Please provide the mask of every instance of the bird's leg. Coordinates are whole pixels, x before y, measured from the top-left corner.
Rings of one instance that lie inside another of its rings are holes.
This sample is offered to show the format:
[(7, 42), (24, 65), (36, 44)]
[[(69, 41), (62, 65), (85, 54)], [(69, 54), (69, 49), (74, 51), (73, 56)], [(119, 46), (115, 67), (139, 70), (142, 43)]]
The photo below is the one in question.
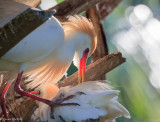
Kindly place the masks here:
[(68, 96), (64, 98), (60, 98), (56, 100), (56, 102), (61, 103), (67, 100), (71, 99), (75, 97), (75, 95), (71, 95), (69, 96)]
[(23, 72), (22, 72), (18, 74), (14, 88), (17, 93), (31, 98), (39, 101), (49, 105), (52, 107), (60, 106), (71, 105), (79, 105), (76, 103), (62, 103), (64, 104), (61, 103), (52, 101), (42, 98), (39, 97), (31, 94), (21, 89), (20, 84), (20, 83), (22, 76)]
[[(74, 98), (76, 95), (81, 95), (83, 94), (86, 95), (84, 92), (76, 92), (74, 95), (70, 95), (70, 96), (64, 97), (64, 94), (62, 94), (60, 95), (60, 99), (57, 99), (56, 102), (61, 103), (67, 100)], [(51, 112), (50, 112), (50, 116), (51, 118), (54, 119), (54, 114), (53, 113), (54, 112), (54, 108), (53, 107), (51, 107)], [(76, 105), (80, 106), (79, 104)], [(64, 98), (63, 97), (64, 97)], [(56, 106), (57, 107), (57, 106)]]
[(8, 122), (9, 122), (9, 118), (7, 112), (5, 101), (6, 91), (7, 93), (9, 86), (10, 88), (11, 83), (7, 83), (9, 84), (6, 84), (0, 96), (0, 103), (2, 110), (2, 111), (4, 115), (5, 121)]

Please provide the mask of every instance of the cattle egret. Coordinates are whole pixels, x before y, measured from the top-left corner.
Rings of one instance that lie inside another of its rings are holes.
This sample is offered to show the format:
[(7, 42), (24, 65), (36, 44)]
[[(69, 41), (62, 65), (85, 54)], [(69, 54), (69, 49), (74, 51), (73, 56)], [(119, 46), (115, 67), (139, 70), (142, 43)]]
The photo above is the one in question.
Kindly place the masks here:
[[(119, 91), (115, 90), (111, 90), (109, 86), (108, 86), (106, 82), (93, 81), (89, 81), (77, 85), (77, 86), (73, 87), (67, 86), (59, 89), (54, 85), (48, 85), (41, 90), (41, 96), (47, 99), (56, 101), (57, 100), (61, 100), (62, 98), (62, 103), (77, 103), (80, 105), (78, 106), (58, 106), (53, 109), (55, 110), (51, 112), (50, 108), (46, 105), (44, 103), (40, 103), (39, 106), (32, 117), (32, 119), (35, 119), (35, 116), (40, 118), (41, 121), (56, 122), (71, 122), (75, 121), (78, 122), (87, 120), (91, 119), (92, 120), (98, 120), (101, 122), (112, 120), (118, 117), (123, 116), (130, 119), (130, 115), (126, 108), (121, 105), (117, 100)], [(66, 98), (70, 96), (74, 96), (72, 97), (66, 100)], [(50, 94), (53, 93), (52, 95)]]
[[(26, 92), (20, 88), (20, 83), (22, 74), (29, 77), (27, 81), (33, 81), (28, 84), (28, 88), (33, 88), (37, 87), (39, 88), (45, 84), (49, 84), (50, 83), (54, 84), (58, 82), (63, 76), (69, 67), (73, 59), (74, 64), (79, 68), (79, 84), (82, 76), (82, 83), (84, 80), (84, 74), (87, 56), (92, 54), (96, 48), (97, 40), (96, 34), (92, 23), (88, 21), (85, 17), (71, 16), (69, 17), (68, 22), (66, 22), (61, 25), (59, 21), (52, 15), (46, 22), (41, 25), (28, 35), (4, 55), (0, 59), (0, 71), (9, 71), (9, 82), (16, 78), (17, 72), (18, 74), (15, 85), (15, 91), (20, 94), (45, 103), (51, 106), (59, 104), (49, 100), (44, 99)], [(0, 104), (3, 105), (5, 104)]]

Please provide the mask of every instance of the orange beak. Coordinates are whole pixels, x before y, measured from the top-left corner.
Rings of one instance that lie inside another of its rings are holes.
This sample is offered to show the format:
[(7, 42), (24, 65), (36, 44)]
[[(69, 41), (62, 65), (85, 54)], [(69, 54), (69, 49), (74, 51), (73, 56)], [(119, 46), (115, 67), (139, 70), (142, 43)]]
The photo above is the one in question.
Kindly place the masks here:
[(86, 51), (83, 52), (83, 55), (80, 61), (79, 70), (78, 80), (78, 84), (80, 84), (81, 83), (81, 79), (82, 77), (82, 84), (84, 81), (85, 77), (85, 73), (86, 63), (88, 55), (89, 49), (88, 48), (84, 50)]
[(30, 94), (36, 95), (40, 95), (40, 91), (31, 91)]

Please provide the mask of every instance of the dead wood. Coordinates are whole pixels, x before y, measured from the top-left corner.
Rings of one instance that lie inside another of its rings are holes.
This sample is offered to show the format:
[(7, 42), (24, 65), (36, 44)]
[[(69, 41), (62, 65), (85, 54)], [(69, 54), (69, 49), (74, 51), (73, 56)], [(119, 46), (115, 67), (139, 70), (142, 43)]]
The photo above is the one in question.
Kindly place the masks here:
[[(92, 22), (95, 28), (97, 35), (97, 41), (98, 39), (97, 43), (97, 47), (93, 55), (92, 61), (94, 62), (100, 58), (101, 58), (109, 53), (108, 52), (107, 42), (104, 30), (100, 20), (96, 6), (91, 8), (87, 11), (87, 16)], [(97, 77), (97, 80), (103, 80), (105, 79), (105, 75), (99, 77)]]
[(96, 8), (97, 7), (94, 7), (90, 8), (87, 12), (87, 16), (92, 22), (95, 28), (97, 35), (97, 41), (98, 39), (97, 47), (93, 55), (93, 61), (99, 60), (98, 59), (103, 57), (108, 54), (108, 48), (107, 46), (105, 34), (103, 30), (103, 27), (99, 18), (98, 12)]
[(106, 16), (108, 16), (114, 9), (122, 0), (106, 0), (104, 1), (100, 3), (99, 3), (97, 7), (98, 7), (98, 11), (100, 19), (102, 20), (106, 18)]

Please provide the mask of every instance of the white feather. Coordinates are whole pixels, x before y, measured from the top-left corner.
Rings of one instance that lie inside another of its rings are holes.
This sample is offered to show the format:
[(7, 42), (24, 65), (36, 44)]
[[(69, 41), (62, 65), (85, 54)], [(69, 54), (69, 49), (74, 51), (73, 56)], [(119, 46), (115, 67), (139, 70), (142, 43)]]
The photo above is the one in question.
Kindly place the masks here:
[(79, 91), (79, 92), (83, 92), (87, 94), (94, 94), (103, 92), (109, 90), (111, 90), (111, 88), (107, 83), (106, 81), (101, 82), (93, 81), (89, 81), (82, 83), (73, 87), (69, 86), (71, 87), (66, 86), (68, 87), (64, 87), (60, 88), (62, 93), (64, 92), (65, 94), (64, 93), (65, 97), (66, 97), (70, 95), (74, 94)]
[[(97, 119), (101, 116), (103, 116), (107, 115), (107, 111), (103, 108), (100, 108), (96, 107), (98, 108), (88, 105), (80, 105), (82, 106), (77, 106), (71, 107), (73, 106), (60, 107), (56, 108), (54, 112), (55, 120), (57, 122), (62, 122), (62, 119), (61, 121), (60, 116), (66, 121), (68, 122), (77, 121), (79, 122), (84, 120), (91, 119)], [(75, 102), (77, 102), (76, 100)]]
[[(65, 97), (72, 95), (76, 96), (72, 98), (63, 102), (64, 103), (77, 103), (81, 106), (61, 106), (54, 108), (54, 112), (52, 113), (54, 116), (54, 121), (50, 116), (50, 107), (44, 104), (39, 108), (38, 108), (36, 112), (38, 112), (42, 120), (45, 120), (59, 122), (63, 122), (62, 119), (68, 122), (76, 121), (78, 122), (89, 119), (100, 119), (102, 122), (106, 120), (112, 120), (118, 117), (123, 116), (130, 118), (130, 114), (129, 113), (117, 100), (119, 91), (115, 90), (110, 90), (110, 88), (106, 82), (104, 83), (96, 81), (89, 81), (78, 85), (74, 87), (69, 86), (61, 88), (58, 94), (52, 99), (58, 99), (61, 93)], [(78, 92), (83, 92), (82, 94), (78, 94)]]

